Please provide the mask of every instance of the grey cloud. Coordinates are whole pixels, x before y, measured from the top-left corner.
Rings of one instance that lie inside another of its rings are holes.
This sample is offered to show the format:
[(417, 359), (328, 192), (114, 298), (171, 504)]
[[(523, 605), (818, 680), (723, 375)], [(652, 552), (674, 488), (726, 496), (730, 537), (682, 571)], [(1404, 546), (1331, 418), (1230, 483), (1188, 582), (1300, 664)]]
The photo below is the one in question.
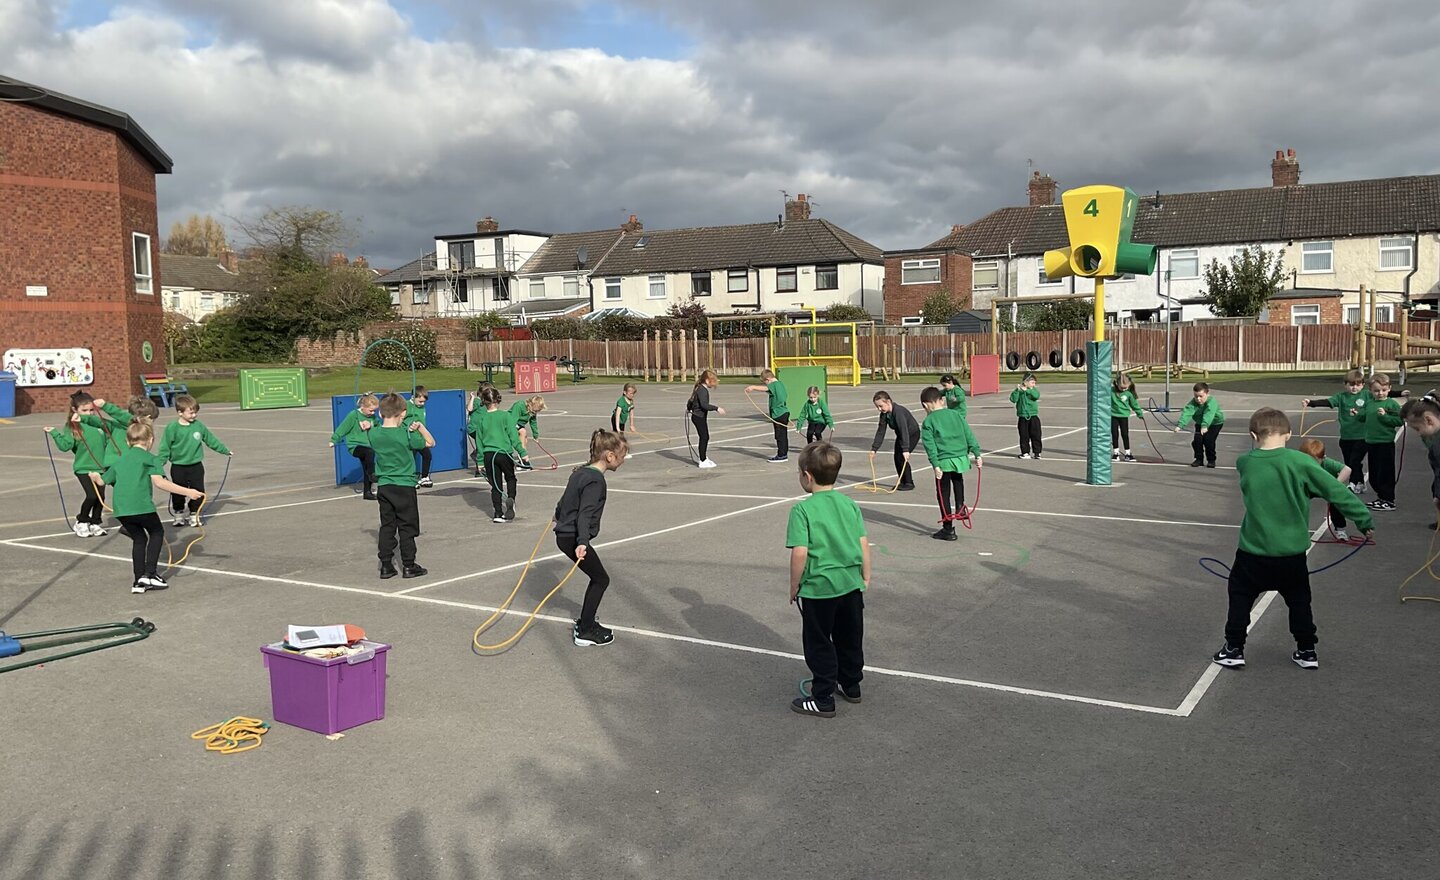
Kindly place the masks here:
[(228, 0), (160, 0), (162, 7), (183, 16), (197, 18), (214, 25), (220, 42), (227, 44), (253, 44), (270, 60), (294, 59), (311, 60), (346, 68), (365, 68), (394, 40), (404, 36), (408, 26), (403, 17), (385, 0), (249, 0), (239, 3)]

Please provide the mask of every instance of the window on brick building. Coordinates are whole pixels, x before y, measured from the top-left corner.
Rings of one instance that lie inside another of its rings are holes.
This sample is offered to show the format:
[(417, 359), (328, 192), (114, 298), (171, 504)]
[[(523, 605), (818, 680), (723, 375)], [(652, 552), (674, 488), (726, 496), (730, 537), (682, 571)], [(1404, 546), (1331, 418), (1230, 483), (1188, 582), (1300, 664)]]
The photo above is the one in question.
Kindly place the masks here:
[(1303, 305), (1297, 304), (1291, 306), (1291, 325), (1318, 325), (1320, 321), (1320, 306), (1316, 304)]
[(937, 283), (941, 280), (940, 259), (913, 259), (911, 260), (903, 260), (901, 264), (901, 285), (932, 283)]
[[(1375, 319), (1377, 323), (1389, 323), (1395, 321), (1394, 304), (1376, 304)], [(1344, 307), (1344, 321), (1349, 324), (1359, 324), (1359, 305), (1349, 305)]]
[(999, 288), (999, 262), (979, 262), (973, 264), (972, 286), (976, 290), (993, 290)]
[(151, 239), (149, 235), (137, 232), (132, 234), (132, 246), (134, 265), (135, 291), (139, 294), (153, 294), (153, 275), (151, 265)]
[(787, 267), (778, 267), (776, 270), (776, 292), (796, 292), (798, 289), (798, 273), (797, 268), (793, 266)]

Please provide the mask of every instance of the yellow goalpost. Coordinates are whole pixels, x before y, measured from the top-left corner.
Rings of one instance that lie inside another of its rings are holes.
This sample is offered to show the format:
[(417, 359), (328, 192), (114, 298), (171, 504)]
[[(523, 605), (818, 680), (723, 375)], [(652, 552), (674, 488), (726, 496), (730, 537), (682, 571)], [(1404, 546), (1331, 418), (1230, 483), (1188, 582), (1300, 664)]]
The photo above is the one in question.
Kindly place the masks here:
[(770, 369), (778, 371), (779, 367), (818, 366), (825, 368), (827, 382), (857, 386), (861, 383), (861, 372), (858, 356), (858, 324), (854, 322), (820, 322), (805, 324), (772, 324), (770, 328)]

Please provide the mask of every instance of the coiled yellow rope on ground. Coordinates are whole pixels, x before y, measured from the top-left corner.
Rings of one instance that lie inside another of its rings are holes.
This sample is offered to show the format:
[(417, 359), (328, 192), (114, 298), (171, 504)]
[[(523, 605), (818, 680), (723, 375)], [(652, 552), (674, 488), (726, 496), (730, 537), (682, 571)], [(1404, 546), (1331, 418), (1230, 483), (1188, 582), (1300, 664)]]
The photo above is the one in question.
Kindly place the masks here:
[(191, 734), (191, 739), (204, 740), (206, 751), (214, 751), (224, 754), (234, 754), (258, 748), (261, 744), (263, 735), (270, 729), (270, 725), (261, 719), (242, 716), (235, 716), (226, 721), (203, 728)]
[(472, 647), (478, 652), (497, 652), (505, 650), (517, 642), (532, 625), (545, 605), (568, 581), (578, 568), (579, 560), (575, 562), (556, 586), (550, 590), (530, 614), (517, 632), (502, 642), (491, 644), (484, 644), (479, 641), (480, 636), (496, 623), (507, 611), (523, 584), (531, 568), (546, 535), (554, 524), (551, 520), (544, 528), (512, 591), (494, 613), (475, 630), (472, 637)]

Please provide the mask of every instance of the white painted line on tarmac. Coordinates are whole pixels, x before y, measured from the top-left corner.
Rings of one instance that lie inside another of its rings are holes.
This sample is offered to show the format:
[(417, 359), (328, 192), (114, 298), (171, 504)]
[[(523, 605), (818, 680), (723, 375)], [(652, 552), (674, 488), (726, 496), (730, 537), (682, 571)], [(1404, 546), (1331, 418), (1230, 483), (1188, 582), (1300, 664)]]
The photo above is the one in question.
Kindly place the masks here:
[[(1131, 703), (884, 667), (865, 666), (867, 673), (999, 692), (1171, 717), (1184, 717), (1180, 710)], [(490, 613), (498, 611), (497, 607), (416, 595), (411, 591), (390, 592), (209, 568), (186, 564), (178, 567), (190, 571), (269, 583), (309, 587), (389, 599), (399, 599), (446, 607)], [(717, 648), (804, 663), (804, 655), (794, 653), (635, 627), (611, 626), (614, 631), (667, 641)], [(87, 556), (122, 563), (131, 563), (130, 557), (32, 545), (16, 540), (0, 541), (7, 546), (71, 555)], [(535, 616), (537, 620), (573, 626), (570, 618), (544, 614)], [(506, 608), (504, 615), (529, 618), (529, 612)]]
[[(1090, 514), (1063, 513), (1048, 511), (1020, 510), (997, 508), (982, 506), (974, 511), (979, 516), (987, 513), (1065, 518), (1134, 523), (1148, 523), (1163, 525), (1204, 527), (1223, 529), (1239, 529), (1238, 524), (1212, 523), (1193, 521), (1177, 521), (1132, 517), (1124, 517)], [(871, 500), (862, 497), (855, 500), (862, 505), (914, 507), (935, 511), (935, 504)]]

